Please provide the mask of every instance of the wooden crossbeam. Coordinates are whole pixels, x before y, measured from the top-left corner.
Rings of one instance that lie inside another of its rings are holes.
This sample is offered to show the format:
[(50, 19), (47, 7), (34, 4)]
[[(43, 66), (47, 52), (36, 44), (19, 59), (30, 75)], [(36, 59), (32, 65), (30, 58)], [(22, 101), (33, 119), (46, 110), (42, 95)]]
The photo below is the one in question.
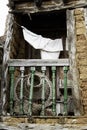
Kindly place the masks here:
[(18, 66), (26, 66), (24, 67), (31, 66), (69, 66), (70, 62), (69, 64), (69, 59), (62, 59), (52, 60), (48, 60), (36, 59), (38, 60), (34, 59), (10, 59), (10, 61), (9, 59), (7, 63), (9, 67), (10, 66), (15, 66), (13, 67)]

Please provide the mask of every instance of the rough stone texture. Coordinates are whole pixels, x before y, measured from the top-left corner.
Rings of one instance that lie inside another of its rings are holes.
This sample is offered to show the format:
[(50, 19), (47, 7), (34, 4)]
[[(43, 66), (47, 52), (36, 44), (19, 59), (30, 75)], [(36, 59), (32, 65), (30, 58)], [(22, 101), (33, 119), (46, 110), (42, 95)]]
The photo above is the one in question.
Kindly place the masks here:
[[(0, 99), (1, 97), (1, 84), (2, 76), (1, 78), (2, 74), (2, 68), (3, 56), (3, 48), (5, 40), (5, 36), (1, 36), (0, 39)], [(1, 99), (0, 101), (1, 103)], [(1, 114), (1, 110), (0, 112)]]
[(22, 124), (24, 123), (17, 125), (19, 126), (11, 126), (4, 124), (0, 123), (0, 130), (86, 130), (87, 129), (87, 125), (77, 125), (79, 126), (75, 125), (71, 125), (65, 124), (67, 125), (53, 124), (26, 124), (28, 123)]
[[(25, 59), (25, 42), (23, 38), (22, 32), (20, 27), (14, 22), (13, 27), (13, 31), (12, 40), (10, 48), (11, 52), (10, 50), (10, 58), (15, 59), (15, 58), (18, 59)], [(18, 18), (18, 17), (14, 19), (20, 20)], [(20, 39), (20, 40), (19, 41), (19, 39)]]
[(86, 130), (87, 128), (87, 120), (86, 116), (85, 118), (75, 118), (71, 117), (73, 118), (60, 117), (60, 121), (59, 118), (56, 117), (55, 120), (53, 117), (53, 119), (51, 118), (47, 119), (43, 118), (45, 119), (39, 119), (39, 118), (35, 120), (35, 119), (33, 120), (37, 122), (32, 122), (33, 119), (29, 120), (28, 118), (14, 118), (4, 117), (2, 122), (0, 122), (0, 130), (31, 130), (29, 129), (36, 130)]
[(75, 14), (75, 20), (76, 36), (76, 59), (77, 67), (79, 74), (79, 84), (81, 92), (80, 94), (82, 95), (80, 95), (81, 99), (81, 105), (83, 106), (83, 110), (84, 114), (87, 114), (87, 42), (86, 29), (85, 22), (84, 9), (82, 8), (78, 8), (80, 9), (75, 9), (74, 16)]

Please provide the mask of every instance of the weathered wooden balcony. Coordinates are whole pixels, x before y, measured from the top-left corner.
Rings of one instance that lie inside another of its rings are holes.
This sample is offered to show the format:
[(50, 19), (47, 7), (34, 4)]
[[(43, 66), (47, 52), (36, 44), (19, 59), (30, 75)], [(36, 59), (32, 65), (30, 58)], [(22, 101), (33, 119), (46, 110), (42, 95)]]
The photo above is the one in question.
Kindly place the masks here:
[[(67, 74), (69, 67), (69, 59), (48, 60), (43, 60), (37, 59), (39, 60), (30, 59), (32, 60), (18, 59), (10, 59), (8, 62), (9, 71), (10, 77), (10, 100), (9, 104), (10, 112), (11, 115), (25, 115), (34, 116), (34, 111), (38, 111), (39, 108), (39, 112), (35, 115), (42, 116), (47, 116), (51, 115), (52, 116), (56, 116), (57, 114), (56, 105), (56, 100), (57, 102), (57, 103), (62, 103), (63, 105), (63, 114), (66, 115), (67, 115), (67, 102), (68, 98), (67, 89)], [(64, 95), (62, 96), (65, 98), (61, 101), (59, 100), (57, 101), (56, 91), (57, 91), (56, 87), (56, 82), (58, 74), (57, 73), (57, 68), (60, 68), (58, 67), (62, 67), (63, 71), (63, 81)], [(39, 81), (40, 79), (39, 83), (35, 84), (36, 83), (34, 82), (38, 80), (37, 77), (39, 77)], [(47, 71), (50, 67), (50, 72), (49, 76)], [(36, 96), (34, 95), (34, 91), (36, 91)], [(50, 110), (51, 112), (49, 113), (49, 111), (47, 110)], [(47, 77), (50, 77), (50, 81), (49, 78)], [(45, 94), (48, 93), (50, 94)], [(38, 96), (39, 98), (36, 97)], [(47, 109), (48, 108), (49, 108), (51, 109)], [(16, 73), (17, 71), (17, 75)], [(40, 72), (37, 72), (38, 71)]]

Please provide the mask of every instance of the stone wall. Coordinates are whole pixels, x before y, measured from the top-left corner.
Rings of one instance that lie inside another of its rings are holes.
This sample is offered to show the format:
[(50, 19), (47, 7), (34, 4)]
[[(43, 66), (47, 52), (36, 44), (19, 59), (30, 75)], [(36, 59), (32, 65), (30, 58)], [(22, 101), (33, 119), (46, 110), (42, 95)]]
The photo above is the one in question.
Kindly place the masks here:
[[(26, 44), (24, 40), (22, 32), (22, 28), (17, 25), (16, 22), (19, 22), (19, 18), (16, 16), (14, 16), (13, 29), (13, 31), (10, 45), (10, 54), (9, 54), (11, 59), (25, 59), (25, 44)], [(20, 73), (19, 69), (16, 69), (15, 73), (15, 77), (17, 77)]]
[(75, 9), (74, 13), (75, 17), (75, 24), (76, 40), (76, 61), (77, 67), (79, 74), (79, 88), (80, 86), (79, 91), (80, 89), (81, 104), (83, 108), (83, 113), (86, 114), (87, 114), (87, 41), (86, 28), (85, 21), (84, 8), (78, 8), (80, 9)]
[(24, 41), (21, 28), (15, 23), (16, 19), (19, 19), (17, 18), (16, 17), (13, 25), (13, 31), (11, 43), (10, 50), (11, 50), (10, 53), (10, 58), (13, 59), (25, 59), (25, 41)]

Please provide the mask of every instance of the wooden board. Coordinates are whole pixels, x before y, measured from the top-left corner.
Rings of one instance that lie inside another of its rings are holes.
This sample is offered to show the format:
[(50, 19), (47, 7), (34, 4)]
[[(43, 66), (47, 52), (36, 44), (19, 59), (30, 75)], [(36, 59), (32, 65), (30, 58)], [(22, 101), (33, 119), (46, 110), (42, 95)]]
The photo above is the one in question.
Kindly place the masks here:
[(10, 59), (10, 61), (9, 59), (7, 63), (9, 67), (10, 66), (27, 66), (25, 67), (30, 66), (69, 66), (69, 59), (64, 59), (52, 60), (48, 60), (36, 59), (38, 60), (32, 59), (27, 59), (29, 60), (23, 59)]

